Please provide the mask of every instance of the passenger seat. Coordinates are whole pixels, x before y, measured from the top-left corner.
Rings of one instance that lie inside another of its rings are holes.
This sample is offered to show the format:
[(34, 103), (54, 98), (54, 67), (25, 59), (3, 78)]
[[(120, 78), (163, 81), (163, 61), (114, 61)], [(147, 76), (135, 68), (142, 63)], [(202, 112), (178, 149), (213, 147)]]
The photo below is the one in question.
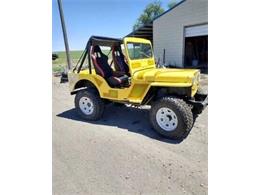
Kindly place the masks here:
[(122, 72), (127, 75), (130, 76), (129, 70), (129, 66), (128, 65), (125, 61), (125, 57), (124, 54), (123, 54), (120, 46), (114, 46), (112, 50), (112, 55), (115, 67), (115, 70), (118, 71)]

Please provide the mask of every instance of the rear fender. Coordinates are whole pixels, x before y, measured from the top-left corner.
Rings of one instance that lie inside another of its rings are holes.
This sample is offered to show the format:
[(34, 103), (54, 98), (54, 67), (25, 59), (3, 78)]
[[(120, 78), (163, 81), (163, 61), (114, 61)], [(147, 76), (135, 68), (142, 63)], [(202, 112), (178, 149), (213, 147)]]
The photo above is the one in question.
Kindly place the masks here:
[(79, 80), (75, 85), (73, 91), (71, 91), (71, 95), (73, 95), (79, 92), (79, 91), (86, 90), (88, 88), (90, 88), (94, 90), (98, 93), (99, 93), (97, 86), (92, 82), (90, 80), (82, 79), (84, 80)]

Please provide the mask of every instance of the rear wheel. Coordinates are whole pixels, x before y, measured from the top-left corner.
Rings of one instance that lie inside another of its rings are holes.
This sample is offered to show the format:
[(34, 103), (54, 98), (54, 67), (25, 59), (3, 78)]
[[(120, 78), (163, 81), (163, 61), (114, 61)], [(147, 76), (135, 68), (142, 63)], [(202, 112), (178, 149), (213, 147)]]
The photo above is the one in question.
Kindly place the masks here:
[(160, 134), (168, 138), (175, 139), (181, 139), (185, 137), (189, 132), (191, 130), (193, 123), (193, 115), (190, 107), (181, 99), (176, 98), (172, 97), (163, 97), (157, 102), (153, 104), (150, 113), (150, 121), (154, 129)]
[(75, 97), (75, 106), (79, 115), (83, 118), (87, 120), (98, 120), (102, 117), (104, 110), (104, 103), (97, 93), (95, 91), (91, 90), (84, 90), (78, 92)]

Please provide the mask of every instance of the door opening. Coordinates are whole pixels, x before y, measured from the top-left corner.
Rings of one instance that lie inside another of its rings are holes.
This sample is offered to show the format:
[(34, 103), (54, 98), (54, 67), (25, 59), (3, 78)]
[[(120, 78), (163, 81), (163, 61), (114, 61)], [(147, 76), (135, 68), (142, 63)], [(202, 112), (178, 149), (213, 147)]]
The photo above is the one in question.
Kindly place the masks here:
[(195, 37), (186, 37), (185, 40), (185, 46), (184, 65), (185, 67), (196, 68), (198, 68), (202, 70), (203, 71), (207, 71), (208, 69), (208, 36), (197, 36)]

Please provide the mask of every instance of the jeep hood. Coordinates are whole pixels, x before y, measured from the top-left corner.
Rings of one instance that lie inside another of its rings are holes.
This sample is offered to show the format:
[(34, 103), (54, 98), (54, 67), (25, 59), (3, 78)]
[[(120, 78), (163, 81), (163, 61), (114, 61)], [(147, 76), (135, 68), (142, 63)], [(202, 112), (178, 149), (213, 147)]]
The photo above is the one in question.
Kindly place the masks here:
[(141, 70), (137, 72), (134, 73), (134, 76), (136, 80), (143, 80), (149, 82), (161, 82), (182, 83), (188, 83), (192, 84), (194, 77), (197, 77), (199, 73), (199, 70), (193, 69), (183, 69), (165, 68), (152, 68), (154, 69), (149, 69)]

